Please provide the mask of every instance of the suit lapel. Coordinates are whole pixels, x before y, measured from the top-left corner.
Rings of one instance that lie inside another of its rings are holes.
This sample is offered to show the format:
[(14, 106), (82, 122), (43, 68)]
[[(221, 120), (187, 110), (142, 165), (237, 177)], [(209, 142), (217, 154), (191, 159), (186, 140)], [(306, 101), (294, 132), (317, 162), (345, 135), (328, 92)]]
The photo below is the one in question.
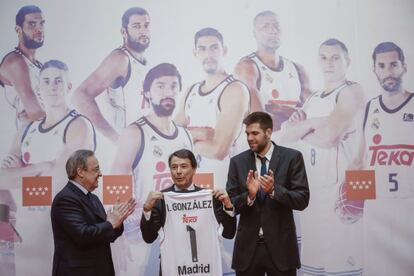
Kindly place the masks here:
[(269, 170), (270, 168), (273, 172), (275, 177), (276, 177), (278, 168), (279, 168), (280, 154), (280, 150), (278, 146), (272, 141), (274, 148), (271, 159), (269, 162)]
[(80, 199), (83, 204), (87, 205), (92, 212), (96, 215), (104, 220), (106, 220), (106, 215), (104, 211), (105, 210), (102, 210), (103, 206), (102, 205), (100, 202), (96, 202), (97, 199), (95, 197), (94, 200), (97, 206), (101, 206), (102, 208), (95, 208), (93, 205), (93, 204), (86, 195), (87, 194), (84, 194), (82, 190), (80, 190), (77, 186), (70, 182), (68, 182), (68, 186)]
[(254, 152), (250, 150), (249, 155), (247, 157), (247, 162), (245, 164), (247, 168), (247, 173), (250, 170), (257, 171), (256, 164), (256, 158)]

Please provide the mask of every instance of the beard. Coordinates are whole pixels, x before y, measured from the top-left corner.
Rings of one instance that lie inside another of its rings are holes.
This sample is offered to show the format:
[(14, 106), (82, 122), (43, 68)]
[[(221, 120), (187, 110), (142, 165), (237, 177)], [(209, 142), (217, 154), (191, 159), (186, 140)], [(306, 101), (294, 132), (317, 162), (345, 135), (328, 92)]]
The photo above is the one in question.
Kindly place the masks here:
[(42, 41), (38, 42), (30, 38), (23, 32), (23, 43), (26, 48), (31, 49), (35, 49), (40, 48), (43, 44), (43, 38)]
[[(148, 48), (150, 42), (149, 37), (145, 36), (147, 38), (148, 42), (145, 44), (140, 43), (139, 41), (135, 40), (127, 33), (128, 39), (127, 43), (128, 47), (135, 51), (140, 53), (144, 51)], [(139, 40), (141, 38), (140, 36)]]
[[(215, 60), (207, 60), (207, 59), (203, 61), (203, 65), (205, 69), (204, 69), (206, 73), (211, 75), (217, 72), (218, 64), (219, 63)], [(214, 63), (214, 66), (212, 66), (212, 63)]]
[[(395, 92), (400, 90), (402, 83), (402, 75), (401, 75), (397, 77), (388, 77), (384, 79), (381, 81), (381, 85), (384, 90), (388, 92)], [(395, 82), (392, 84), (387, 84), (387, 80), (388, 82), (389, 80), (393, 80)]]
[[(165, 99), (161, 100), (159, 105), (157, 105), (153, 103), (152, 104), (155, 114), (160, 117), (166, 117), (171, 116), (175, 108), (175, 100), (170, 98)], [(167, 101), (171, 101), (171, 104), (163, 104)]]

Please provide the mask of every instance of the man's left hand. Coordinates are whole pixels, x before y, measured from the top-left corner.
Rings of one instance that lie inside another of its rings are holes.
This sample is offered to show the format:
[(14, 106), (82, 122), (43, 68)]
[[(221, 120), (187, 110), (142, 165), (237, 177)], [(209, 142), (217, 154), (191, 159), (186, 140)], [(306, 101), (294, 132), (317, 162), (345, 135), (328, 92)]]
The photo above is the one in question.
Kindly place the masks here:
[(226, 190), (222, 189), (218, 189), (213, 191), (213, 196), (224, 204), (224, 207), (227, 209), (232, 209), (233, 207), (233, 205), (230, 199)]
[(272, 170), (270, 169), (269, 168), (268, 174), (259, 177), (260, 186), (266, 193), (270, 194), (273, 192), (274, 188), (274, 174)]

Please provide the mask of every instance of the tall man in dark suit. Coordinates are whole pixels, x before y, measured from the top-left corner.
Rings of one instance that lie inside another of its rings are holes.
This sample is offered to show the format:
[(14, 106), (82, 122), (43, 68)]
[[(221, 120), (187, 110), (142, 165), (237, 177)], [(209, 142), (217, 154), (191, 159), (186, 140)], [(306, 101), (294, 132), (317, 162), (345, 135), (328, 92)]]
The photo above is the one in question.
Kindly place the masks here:
[[(141, 228), (143, 239), (148, 243), (155, 241), (158, 236), (158, 232), (161, 227), (165, 228), (167, 212), (166, 207), (166, 202), (164, 198), (165, 193), (173, 191), (179, 193), (193, 193), (203, 190), (193, 184), (193, 177), (196, 171), (197, 163), (195, 156), (190, 150), (182, 149), (171, 154), (168, 161), (172, 179), (174, 183), (172, 186), (159, 192), (157, 191), (150, 192), (144, 205), (144, 211), (141, 220)], [(236, 218), (234, 214), (234, 208), (226, 191), (218, 189), (213, 191), (213, 200), (214, 216), (218, 223), (222, 225), (223, 229), (221, 235), (225, 238), (230, 239), (234, 237), (236, 229)], [(208, 227), (196, 236), (204, 239), (207, 233), (215, 230)], [(170, 253), (180, 254), (184, 250), (180, 248), (174, 248), (175, 252)], [(161, 253), (162, 262), (163, 268), (168, 261)], [(168, 238), (166, 233), (163, 242), (165, 247)], [(188, 249), (185, 245), (185, 241), (181, 241), (183, 249)], [(214, 254), (220, 254), (220, 252), (212, 252), (208, 255)], [(176, 238), (174, 234), (168, 237)], [(206, 248), (199, 248), (200, 251)], [(220, 255), (217, 260), (220, 262)], [(171, 208), (167, 210), (171, 213)], [(200, 212), (196, 214), (200, 217)], [(199, 204), (197, 208), (202, 207)], [(215, 242), (213, 240), (206, 242)], [(173, 273), (171, 270), (167, 273)], [(219, 268), (221, 271), (221, 263)], [(164, 275), (167, 275), (164, 270)]]
[(247, 139), (250, 149), (232, 158), (230, 162), (227, 184), (226, 188), (234, 206), (236, 214), (240, 214), (240, 218), (234, 248), (232, 266), (238, 276), (259, 276), (267, 274), (268, 276), (281, 275), (296, 275), (296, 269), (300, 267), (299, 255), (295, 227), (292, 210), (302, 210), (307, 207), (309, 200), (309, 188), (302, 154), (295, 150), (276, 145), (271, 139), (273, 124), (271, 117), (265, 112), (253, 112), (242, 121), (246, 126)]
[(111, 254), (110, 245), (123, 231), (123, 222), (134, 210), (136, 204), (134, 199), (116, 205), (106, 214), (103, 206), (98, 197), (90, 192), (98, 187), (98, 180), (101, 175), (98, 161), (94, 155), (93, 151), (87, 150), (78, 150), (71, 155), (66, 164), (66, 169), (69, 181), (65, 187), (57, 194), (52, 203), (51, 214), (52, 225), (55, 249), (52, 276), (73, 275), (92, 275), (115, 276)]

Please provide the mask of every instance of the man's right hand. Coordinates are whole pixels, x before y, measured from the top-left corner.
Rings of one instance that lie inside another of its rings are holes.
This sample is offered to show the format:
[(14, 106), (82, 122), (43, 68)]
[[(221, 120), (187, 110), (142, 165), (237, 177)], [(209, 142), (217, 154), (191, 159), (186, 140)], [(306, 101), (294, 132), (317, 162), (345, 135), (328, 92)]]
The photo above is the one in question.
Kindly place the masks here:
[(143, 208), (144, 212), (148, 212), (151, 211), (155, 204), (158, 199), (162, 199), (163, 197), (163, 196), (162, 192), (154, 191), (153, 191), (149, 193), (145, 203), (144, 204)]
[(109, 221), (112, 225), (114, 229), (119, 227), (123, 222), (126, 218), (134, 212), (136, 206), (136, 202), (134, 198), (130, 198), (128, 201), (123, 203), (119, 203), (119, 199), (118, 198), (117, 204), (113, 206), (113, 208), (108, 211), (107, 217), (107, 221)]
[(249, 170), (246, 182), (246, 184), (248, 191), (249, 195), (248, 195), (250, 200), (254, 200), (259, 189), (260, 185), (260, 184), (258, 180), (258, 176), (257, 171), (253, 172), (253, 170)]

